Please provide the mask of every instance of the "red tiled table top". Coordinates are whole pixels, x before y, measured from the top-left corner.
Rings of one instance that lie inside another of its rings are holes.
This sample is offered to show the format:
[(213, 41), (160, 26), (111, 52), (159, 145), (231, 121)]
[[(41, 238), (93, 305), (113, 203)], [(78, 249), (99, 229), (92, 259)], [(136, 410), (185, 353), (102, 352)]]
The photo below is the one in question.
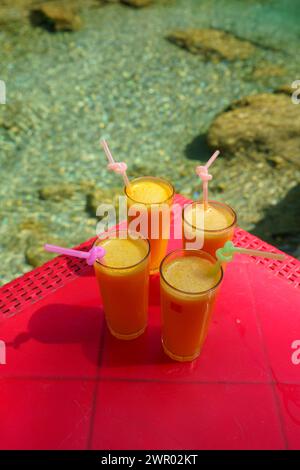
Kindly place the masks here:
[[(285, 449), (300, 449), (300, 263), (290, 256), (283, 262), (252, 258), (239, 255), (228, 265), (205, 346), (198, 360), (187, 364), (173, 362), (164, 355), (160, 344), (159, 279), (152, 276), (148, 330), (143, 336), (131, 342), (122, 342), (111, 337), (106, 328), (97, 286), (91, 269), (82, 261), (60, 257), (0, 288), (0, 340), (6, 343), (6, 364), (0, 364), (0, 449)], [(276, 249), (238, 228), (235, 234), (235, 243), (241, 246), (272, 250)], [(298, 340), (299, 353), (291, 346)], [(185, 199), (177, 195), (177, 202), (184, 203)], [(80, 247), (89, 249), (91, 240)], [(171, 240), (170, 249), (179, 244)]]

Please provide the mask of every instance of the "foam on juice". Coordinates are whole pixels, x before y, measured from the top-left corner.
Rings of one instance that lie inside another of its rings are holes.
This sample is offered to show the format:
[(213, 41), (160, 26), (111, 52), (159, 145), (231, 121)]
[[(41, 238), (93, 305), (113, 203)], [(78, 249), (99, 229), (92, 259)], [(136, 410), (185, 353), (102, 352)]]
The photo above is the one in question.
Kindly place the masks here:
[(132, 266), (138, 263), (144, 259), (147, 254), (148, 250), (148, 244), (143, 240), (134, 240), (129, 238), (125, 239), (115, 238), (112, 238), (101, 241), (101, 246), (107, 251), (101, 263), (110, 267), (117, 268), (123, 268)]
[[(233, 214), (223, 208), (211, 205), (210, 204), (206, 210), (204, 210), (203, 204), (199, 203), (197, 205), (193, 206), (191, 210), (186, 211), (185, 218), (191, 225), (196, 226), (196, 222), (197, 212), (198, 214), (202, 211), (204, 211), (204, 230), (222, 230), (227, 228), (233, 223), (234, 219)], [(198, 220), (203, 221), (202, 217), (198, 216)]]
[(171, 196), (170, 192), (170, 188), (162, 182), (153, 181), (149, 180), (143, 180), (139, 181), (133, 182), (127, 190), (128, 196), (134, 200), (140, 203), (146, 204), (150, 204), (161, 203), (165, 201)]
[(220, 278), (220, 272), (212, 274), (214, 271), (212, 270), (213, 264), (209, 261), (196, 256), (189, 256), (175, 259), (166, 265), (164, 269), (164, 278), (169, 284), (175, 288), (188, 293), (197, 293), (206, 291), (214, 287), (218, 282)]

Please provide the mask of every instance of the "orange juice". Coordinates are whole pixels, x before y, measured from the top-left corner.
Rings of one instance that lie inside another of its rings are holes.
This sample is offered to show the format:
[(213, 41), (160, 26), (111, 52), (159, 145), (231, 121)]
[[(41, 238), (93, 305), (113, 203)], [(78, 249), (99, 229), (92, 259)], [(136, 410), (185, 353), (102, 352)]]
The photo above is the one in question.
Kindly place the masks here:
[[(163, 179), (154, 177), (141, 177), (130, 181), (130, 186), (124, 189), (127, 199), (128, 211), (136, 206), (142, 204), (147, 213), (148, 220), (147, 229), (147, 233), (142, 234), (149, 239), (151, 249), (150, 264), (150, 272), (156, 272), (159, 268), (160, 263), (166, 253), (167, 246), (170, 232), (170, 213), (169, 209), (173, 201), (174, 189), (172, 185), (167, 181)], [(135, 215), (128, 214), (128, 221), (130, 222), (135, 219)], [(156, 234), (153, 233), (156, 228)]]
[(161, 277), (161, 303), (162, 325), (162, 342), (165, 353), (174, 360), (181, 361), (191, 361), (198, 356), (206, 336), (216, 295), (223, 276), (222, 268), (213, 269), (216, 260), (207, 253), (200, 250), (176, 250), (165, 257), (160, 267)]
[(105, 315), (107, 324), (110, 331), (114, 336), (120, 339), (133, 339), (141, 335), (145, 330), (147, 325), (148, 307), (149, 263), (149, 255), (150, 249), (148, 240), (141, 239), (134, 239), (129, 236), (126, 239), (120, 238), (119, 233), (110, 234), (105, 240), (97, 241), (97, 245), (101, 245), (106, 250), (106, 254), (101, 260), (97, 260), (94, 266), (96, 275), (103, 301)]
[[(203, 246), (198, 247), (214, 256), (217, 249), (222, 247), (227, 240), (232, 240), (236, 223), (236, 215), (232, 208), (226, 204), (214, 201), (209, 201), (207, 208), (205, 210), (202, 202), (195, 202), (188, 205), (183, 213), (183, 233), (184, 247), (189, 249), (188, 241), (194, 241), (198, 236), (198, 239), (203, 239)], [(202, 224), (197, 226), (196, 216), (201, 223)]]

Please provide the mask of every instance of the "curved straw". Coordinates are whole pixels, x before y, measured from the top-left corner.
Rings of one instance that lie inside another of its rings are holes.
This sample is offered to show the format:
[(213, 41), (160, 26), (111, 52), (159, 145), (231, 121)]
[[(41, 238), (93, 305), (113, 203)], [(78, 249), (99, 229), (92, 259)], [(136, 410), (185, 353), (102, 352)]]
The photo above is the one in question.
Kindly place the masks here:
[(71, 249), (58, 246), (49, 244), (45, 244), (44, 247), (45, 250), (51, 252), (63, 255), (71, 256), (79, 258), (86, 259), (88, 265), (92, 265), (94, 264), (96, 260), (101, 258), (105, 255), (105, 251), (102, 247), (98, 246), (92, 247), (88, 252)]
[(203, 192), (203, 201), (204, 209), (206, 210), (208, 206), (208, 181), (212, 180), (212, 175), (208, 174), (208, 169), (214, 162), (221, 152), (217, 150), (210, 158), (204, 166), (200, 165), (196, 167), (196, 173), (200, 178), (202, 180)]
[(232, 261), (233, 257), (235, 253), (239, 253), (246, 254), (252, 256), (258, 256), (271, 259), (279, 260), (283, 260), (285, 256), (284, 254), (275, 253), (271, 252), (251, 249), (242, 248), (234, 246), (234, 245), (231, 241), (227, 241), (224, 246), (216, 251), (216, 256), (219, 261), (224, 262)]
[(228, 262), (232, 261), (235, 253), (240, 253), (245, 254), (251, 256), (257, 256), (281, 261), (284, 260), (285, 256), (284, 254), (275, 253), (271, 252), (237, 247), (230, 241), (227, 241), (222, 248), (216, 249), (216, 255), (217, 261), (213, 268), (213, 274), (220, 269), (222, 263)]
[(100, 141), (100, 145), (101, 145), (105, 153), (109, 163), (108, 165), (108, 169), (116, 172), (117, 173), (122, 175), (124, 182), (124, 183), (127, 188), (130, 184), (126, 171), (127, 169), (127, 164), (124, 162), (115, 162), (111, 152), (105, 139), (101, 139)]

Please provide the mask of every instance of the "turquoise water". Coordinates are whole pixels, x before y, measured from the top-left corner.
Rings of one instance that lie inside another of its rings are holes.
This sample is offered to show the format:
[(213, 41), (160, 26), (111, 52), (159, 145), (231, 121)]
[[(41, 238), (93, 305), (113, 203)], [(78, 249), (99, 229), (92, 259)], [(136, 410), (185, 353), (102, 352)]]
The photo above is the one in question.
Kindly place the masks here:
[[(93, 8), (83, 7), (80, 14), (84, 21), (84, 28), (77, 32), (52, 34), (40, 28), (34, 27), (25, 18), (15, 27), (2, 27), (0, 33), (2, 55), (0, 77), (7, 85), (7, 105), (0, 105), (0, 154), (1, 174), (0, 179), (1, 247), (0, 282), (4, 283), (31, 269), (28, 252), (55, 238), (71, 246), (95, 234), (96, 219), (86, 208), (87, 195), (92, 188), (107, 189), (121, 187), (119, 177), (107, 172), (104, 157), (98, 145), (100, 136), (107, 138), (117, 159), (127, 160), (130, 177), (151, 174), (171, 178), (178, 191), (193, 197), (199, 190), (199, 184), (194, 174), (195, 158), (205, 159), (207, 150), (198, 144), (215, 116), (234, 100), (256, 92), (271, 92), (279, 85), (291, 83), (300, 77), (299, 38), (299, 6), (296, 1), (212, 0), (176, 0), (138, 10), (118, 5)], [(245, 166), (236, 160), (230, 163), (220, 158), (216, 165), (211, 193), (216, 198), (229, 202), (238, 212), (241, 226), (252, 231), (270, 208), (281, 202), (300, 178), (298, 168), (274, 169), (262, 163), (259, 169), (252, 162)], [(244, 62), (214, 64), (207, 62), (168, 42), (165, 37), (171, 30), (193, 28), (222, 28), (260, 45), (255, 56)], [(66, 184), (70, 185), (71, 196), (41, 199), (41, 190), (46, 187), (58, 188)], [(283, 70), (281, 76), (253, 78), (253, 68), (272, 64)], [(293, 252), (300, 238), (293, 236), (292, 244), (283, 239), (280, 246)]]

